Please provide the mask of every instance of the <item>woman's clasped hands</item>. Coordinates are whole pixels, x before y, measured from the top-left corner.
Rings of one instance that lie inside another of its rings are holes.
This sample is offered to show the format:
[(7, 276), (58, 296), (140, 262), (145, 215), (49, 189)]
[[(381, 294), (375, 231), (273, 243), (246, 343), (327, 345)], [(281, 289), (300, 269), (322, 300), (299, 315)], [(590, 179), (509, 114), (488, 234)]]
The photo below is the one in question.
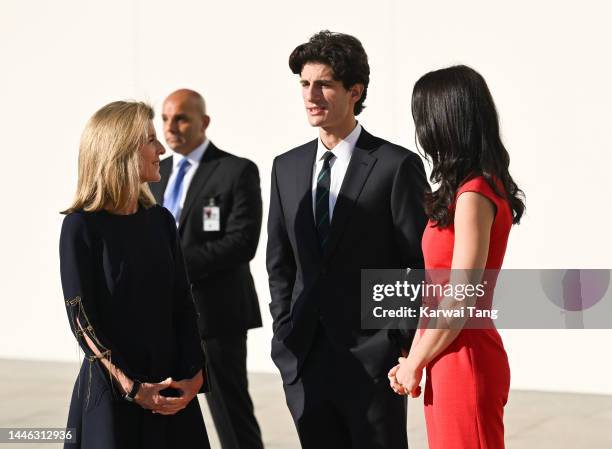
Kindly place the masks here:
[[(135, 397), (135, 402), (144, 408), (150, 410), (154, 413), (164, 415), (173, 415), (186, 407), (197, 394), (203, 383), (202, 369), (193, 378), (179, 381), (174, 380), (170, 377), (159, 383), (143, 383)], [(164, 395), (163, 392), (168, 389), (173, 389), (177, 391), (180, 396), (174, 397)]]
[(408, 395), (414, 398), (418, 397), (421, 393), (421, 389), (420, 385), (423, 374), (423, 368), (419, 367), (408, 357), (398, 357), (398, 364), (396, 365), (389, 371), (388, 376), (391, 388), (398, 394), (403, 395)]

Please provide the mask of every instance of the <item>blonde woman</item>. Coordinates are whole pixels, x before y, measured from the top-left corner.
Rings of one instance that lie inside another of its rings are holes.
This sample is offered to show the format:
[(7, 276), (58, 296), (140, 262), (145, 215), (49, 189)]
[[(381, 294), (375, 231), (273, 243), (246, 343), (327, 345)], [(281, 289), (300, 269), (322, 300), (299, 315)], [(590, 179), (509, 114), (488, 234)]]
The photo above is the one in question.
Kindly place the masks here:
[(98, 110), (88, 122), (81, 139), (79, 154), (77, 190), (73, 204), (67, 209), (60, 236), (60, 258), (62, 287), (71, 328), (85, 356), (72, 396), (67, 427), (75, 429), (75, 440), (68, 447), (117, 449), (122, 448), (209, 448), (208, 439), (196, 395), (203, 385), (204, 357), (197, 329), (196, 312), (186, 275), (173, 217), (167, 210), (156, 205), (146, 183), (159, 181), (159, 157), (165, 150), (157, 139), (152, 122), (153, 110), (147, 104), (136, 102), (113, 102)]

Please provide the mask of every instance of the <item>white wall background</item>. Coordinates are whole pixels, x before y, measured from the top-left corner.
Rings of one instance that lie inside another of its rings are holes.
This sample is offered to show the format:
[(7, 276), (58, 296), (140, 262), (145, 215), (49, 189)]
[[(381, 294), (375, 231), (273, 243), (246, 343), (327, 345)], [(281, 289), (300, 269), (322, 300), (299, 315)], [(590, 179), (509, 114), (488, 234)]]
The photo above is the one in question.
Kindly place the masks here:
[[(208, 135), (222, 148), (253, 159), (260, 168), (266, 210), (272, 157), (317, 135), (307, 124), (297, 81), (286, 65), (290, 51), (318, 30), (326, 28), (357, 35), (369, 55), (372, 74), (366, 110), (359, 118), (363, 125), (376, 134), (414, 149), (414, 131), (409, 108), (413, 83), (426, 71), (456, 63), (470, 64), (486, 77), (498, 107), (515, 179), (528, 195), (528, 213), (523, 223), (512, 231), (505, 267), (512, 268), (612, 268), (612, 235), (608, 228), (612, 219), (610, 171), (612, 147), (608, 134), (612, 103), (609, 18), (612, 12), (608, 2), (588, 0), (578, 2), (540, 1), (495, 2), (490, 0), (453, 2), (387, 0), (226, 2), (115, 0), (100, 2), (77, 0), (40, 1), (3, 0), (0, 6), (0, 135), (3, 151), (0, 185), (2, 196), (0, 227), (0, 357), (76, 361), (76, 347), (67, 325), (59, 281), (58, 236), (62, 218), (58, 212), (70, 203), (75, 185), (79, 135), (90, 114), (109, 101), (128, 98), (148, 100), (158, 111), (165, 95), (179, 87), (190, 87), (204, 93), (212, 120)], [(514, 331), (503, 331), (511, 362), (513, 388), (607, 393), (612, 395), (612, 362), (608, 356), (612, 331)], [(252, 265), (264, 318), (264, 327), (249, 333), (249, 369), (274, 371), (269, 355), (270, 325), (265, 254), (266, 230)], [(161, 136), (159, 117), (155, 123)]]

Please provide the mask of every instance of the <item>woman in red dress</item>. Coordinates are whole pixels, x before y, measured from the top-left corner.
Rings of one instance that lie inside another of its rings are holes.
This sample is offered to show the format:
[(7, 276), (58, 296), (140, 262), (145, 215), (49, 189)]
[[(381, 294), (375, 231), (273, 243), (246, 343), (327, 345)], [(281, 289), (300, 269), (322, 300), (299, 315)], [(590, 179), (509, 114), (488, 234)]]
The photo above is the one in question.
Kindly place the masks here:
[[(523, 194), (509, 174), (509, 155), (501, 141), (497, 114), (492, 97), (482, 76), (469, 67), (457, 66), (427, 73), (414, 85), (412, 108), (418, 141), (432, 163), (431, 180), (440, 187), (426, 198), (427, 210), (430, 219), (423, 236), (422, 243), (426, 269), (443, 269), (473, 273), (501, 269), (511, 225), (519, 222), (524, 210)], [(504, 449), (503, 410), (508, 398), (510, 373), (507, 356), (500, 336), (494, 325), (477, 329), (456, 327), (420, 329), (414, 341), (408, 357), (399, 358), (399, 364), (389, 372), (390, 385), (398, 394), (419, 395), (423, 369), (426, 373), (424, 403), (429, 449)]]

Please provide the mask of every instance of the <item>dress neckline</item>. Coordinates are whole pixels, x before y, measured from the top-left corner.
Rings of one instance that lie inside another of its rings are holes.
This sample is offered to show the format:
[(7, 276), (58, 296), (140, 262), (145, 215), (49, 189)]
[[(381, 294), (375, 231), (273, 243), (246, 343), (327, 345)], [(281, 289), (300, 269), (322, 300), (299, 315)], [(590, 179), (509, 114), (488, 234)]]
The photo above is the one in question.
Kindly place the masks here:
[(140, 215), (144, 208), (140, 205), (139, 204), (137, 210), (133, 213), (127, 214), (123, 214), (111, 212), (110, 211), (106, 209), (101, 209), (103, 210), (99, 211), (105, 215), (115, 217), (126, 217), (124, 218), (130, 217), (134, 217), (138, 215)]

